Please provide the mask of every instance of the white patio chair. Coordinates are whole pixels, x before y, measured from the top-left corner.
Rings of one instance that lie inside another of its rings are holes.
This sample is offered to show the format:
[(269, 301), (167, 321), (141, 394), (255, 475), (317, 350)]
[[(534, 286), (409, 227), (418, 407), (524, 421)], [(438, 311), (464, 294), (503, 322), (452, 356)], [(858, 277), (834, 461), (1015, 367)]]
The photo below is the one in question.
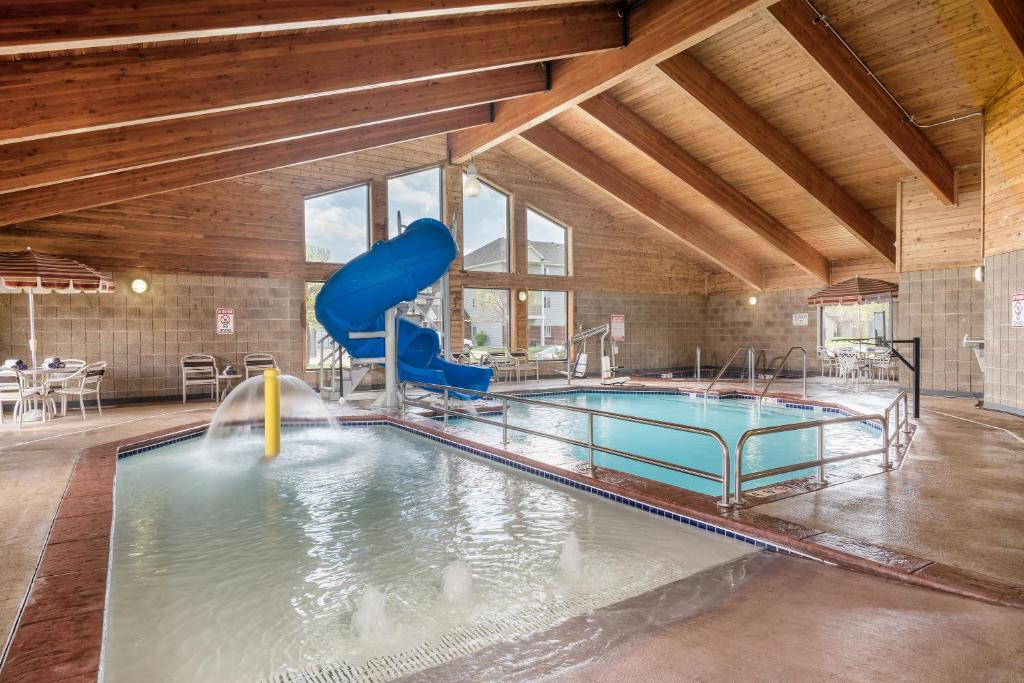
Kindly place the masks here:
[(217, 367), (216, 360), (213, 356), (204, 354), (191, 354), (182, 357), (180, 362), (182, 373), (182, 401), (184, 405), (187, 400), (187, 392), (190, 387), (209, 387), (211, 400), (219, 400), (219, 381), (218, 377), (219, 371)]
[(507, 348), (497, 348), (488, 352), (490, 363), (494, 370), (494, 376), (496, 381), (501, 381), (501, 375), (504, 374), (507, 381), (511, 381), (512, 373), (517, 371), (517, 363), (511, 356)]
[(255, 374), (262, 374), (265, 369), (279, 369), (274, 357), (272, 354), (264, 353), (251, 353), (244, 356), (243, 363), (246, 379)]
[(23, 423), (23, 418), (26, 407), (42, 404), (45, 418), (47, 407), (55, 413), (55, 406), (45, 387), (33, 384), (22, 372), (12, 369), (0, 369), (0, 424), (3, 424), (3, 403), (13, 403), (12, 419), (17, 419), (19, 430)]
[(66, 417), (68, 399), (77, 397), (82, 417), (86, 419), (85, 399), (94, 395), (98, 412), (102, 416), (102, 408), (100, 396), (100, 389), (107, 365), (107, 363), (102, 361), (84, 365), (70, 375), (47, 380), (48, 396), (61, 396), (61, 415)]
[(836, 361), (832, 354), (823, 346), (817, 347), (817, 357), (819, 361), (821, 369), (821, 381), (825, 382), (826, 378), (830, 379), (833, 377), (836, 367)]
[(517, 381), (520, 381), (522, 375), (528, 376), (532, 371), (535, 375), (536, 380), (539, 380), (539, 361), (529, 359), (528, 352), (526, 349), (513, 349), (509, 352), (511, 357), (516, 363), (516, 371)]
[(896, 366), (893, 360), (893, 353), (889, 350), (880, 350), (870, 361), (870, 367), (873, 378), (882, 381), (895, 381), (896, 370)]

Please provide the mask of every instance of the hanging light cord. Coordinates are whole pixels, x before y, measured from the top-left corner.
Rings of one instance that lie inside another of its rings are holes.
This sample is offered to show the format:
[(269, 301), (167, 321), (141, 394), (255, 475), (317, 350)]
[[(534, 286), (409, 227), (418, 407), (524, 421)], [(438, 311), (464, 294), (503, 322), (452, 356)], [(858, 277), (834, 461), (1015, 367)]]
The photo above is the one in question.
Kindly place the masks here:
[(832, 33), (903, 114), (904, 120), (919, 128), (928, 128), (935, 127), (982, 115), (982, 111), (976, 111), (951, 117), (943, 120), (924, 124), (920, 123), (907, 111), (893, 94), (881, 81), (846, 41), (843, 37), (828, 20), (827, 16), (817, 9), (811, 0), (804, 0), (807, 5), (815, 14), (814, 23), (821, 23)]

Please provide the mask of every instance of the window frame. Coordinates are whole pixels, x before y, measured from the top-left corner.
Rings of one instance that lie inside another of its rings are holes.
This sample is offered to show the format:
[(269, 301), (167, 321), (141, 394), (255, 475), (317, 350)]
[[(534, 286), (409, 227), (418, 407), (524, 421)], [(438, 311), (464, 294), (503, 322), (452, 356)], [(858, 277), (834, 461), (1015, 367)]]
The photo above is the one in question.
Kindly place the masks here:
[[(485, 346), (499, 348), (513, 348), (513, 343), (515, 320), (514, 308), (515, 304), (513, 289), (497, 286), (467, 286), (462, 287), (462, 305), (464, 310), (470, 306), (470, 300), (469, 291), (492, 291), (505, 293), (505, 318), (502, 322), (506, 338), (504, 344), (496, 346), (489, 344)], [(470, 333), (472, 336), (472, 322), (470, 318), (469, 323), (471, 327)], [(478, 348), (473, 338), (474, 343), (472, 349)], [(460, 348), (465, 347), (460, 342)], [(463, 325), (467, 322), (463, 319)], [(463, 326), (463, 333), (466, 331)]]
[[(461, 197), (462, 209), (460, 217), (459, 246), (463, 261), (462, 272), (477, 273), (491, 273), (512, 274), (516, 272), (515, 265), (515, 255), (513, 234), (514, 222), (514, 193), (504, 189), (499, 185), (487, 180), (483, 176), (478, 174), (477, 177), (479, 182), (505, 197), (505, 203), (506, 209), (505, 214), (506, 270), (500, 271), (479, 270), (475, 268), (466, 268), (465, 259), (468, 254), (465, 245), (465, 236), (467, 230), (465, 205), (468, 198), (463, 190)], [(464, 187), (466, 172), (462, 170), (460, 177)]]
[(538, 295), (541, 313), (539, 324), (542, 342), (540, 346), (553, 346), (557, 344), (543, 344), (545, 325), (549, 330), (554, 326), (544, 322), (544, 310), (552, 310), (551, 306), (545, 307), (545, 302), (550, 300), (550, 294), (564, 294), (564, 312), (562, 353), (559, 357), (551, 359), (542, 359), (548, 362), (565, 362), (568, 352), (568, 343), (572, 322), (571, 318), (572, 312), (573, 290), (567, 287), (566, 289), (526, 289), (528, 299), (524, 303), (527, 309), (527, 336), (524, 347), (528, 352), (528, 357), (533, 360), (536, 356), (530, 349), (530, 315), (529, 311), (531, 294)]
[(563, 265), (564, 272), (560, 274), (533, 274), (529, 273), (529, 258), (527, 257), (526, 269), (528, 274), (544, 277), (569, 277), (573, 275), (572, 256), (572, 228), (554, 217), (531, 204), (527, 203), (525, 209), (525, 222), (523, 227), (526, 234), (526, 249), (530, 248), (529, 214), (533, 213), (552, 223), (563, 230), (565, 234), (564, 246), (565, 254), (565, 261)]
[(307, 201), (347, 191), (366, 186), (366, 213), (367, 217), (366, 238), (366, 247), (363, 254), (373, 246), (373, 180), (366, 180), (341, 187), (318, 193), (303, 196), (303, 247), (304, 263), (311, 265), (330, 265), (339, 266), (346, 265), (348, 261), (341, 262), (329, 261), (308, 261), (307, 251), (306, 214), (305, 209)]
[(389, 204), (391, 196), (389, 184), (391, 180), (424, 172), (429, 170), (436, 169), (438, 173), (439, 185), (439, 220), (447, 225), (444, 218), (446, 207), (446, 196), (445, 169), (444, 164), (436, 163), (384, 176), (385, 206), (386, 215), (385, 226), (385, 232), (387, 239), (392, 238), (390, 221), (392, 217)]

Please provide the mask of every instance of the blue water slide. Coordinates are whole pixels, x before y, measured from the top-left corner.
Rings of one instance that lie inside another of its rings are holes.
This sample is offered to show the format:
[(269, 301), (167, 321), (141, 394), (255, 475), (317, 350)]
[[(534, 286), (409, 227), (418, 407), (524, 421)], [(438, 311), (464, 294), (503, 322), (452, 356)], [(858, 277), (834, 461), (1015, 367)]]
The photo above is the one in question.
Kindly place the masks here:
[[(437, 220), (425, 218), (415, 221), (401, 234), (389, 240), (377, 242), (369, 251), (357, 257), (334, 273), (321, 289), (315, 301), (315, 317), (329, 334), (355, 358), (377, 358), (385, 356), (384, 338), (351, 339), (350, 332), (384, 331), (384, 312), (402, 302), (413, 300), (421, 289), (435, 282), (446, 272), (457, 253), (456, 244), (448, 228)], [(398, 322), (398, 376), (401, 381), (423, 382), (481, 391), (487, 391), (492, 374), (492, 369), (449, 362), (440, 356), (440, 338), (436, 332), (401, 317)]]

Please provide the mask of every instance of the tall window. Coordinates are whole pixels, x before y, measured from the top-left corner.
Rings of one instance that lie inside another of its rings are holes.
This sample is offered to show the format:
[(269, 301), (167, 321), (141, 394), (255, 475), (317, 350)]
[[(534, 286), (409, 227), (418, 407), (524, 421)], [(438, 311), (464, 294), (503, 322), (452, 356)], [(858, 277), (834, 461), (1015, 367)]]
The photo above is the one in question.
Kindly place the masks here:
[(481, 191), (477, 197), (463, 196), (463, 236), (464, 268), (469, 271), (509, 272), (509, 201), (507, 195), (481, 181)]
[(567, 251), (566, 229), (542, 215), (528, 208), (527, 214), (528, 258), (528, 273), (533, 274), (558, 275), (566, 275), (568, 262)]
[(852, 340), (858, 339), (885, 340), (892, 340), (892, 300), (885, 300), (855, 304), (820, 305), (820, 345), (830, 348), (850, 345)]
[[(510, 346), (510, 294), (508, 290), (496, 289), (466, 288), (464, 292), (464, 348), (477, 357), (495, 348)], [(453, 351), (458, 349), (453, 342)]]
[(531, 357), (542, 360), (565, 359), (568, 322), (568, 291), (532, 290), (528, 292), (528, 333), (529, 353)]
[(437, 167), (390, 178), (387, 185), (388, 199), (388, 238), (393, 237), (400, 233), (397, 218), (400, 211), (403, 228), (419, 218), (433, 218), (441, 221), (441, 199), (442, 185), (441, 168)]
[(369, 185), (365, 184), (307, 199), (305, 203), (305, 232), (306, 260), (310, 262), (345, 263), (368, 250), (370, 239)]
[(305, 287), (306, 342), (306, 369), (318, 369), (320, 364), (319, 340), (327, 333), (315, 318), (315, 300), (324, 283), (319, 282), (306, 282)]

